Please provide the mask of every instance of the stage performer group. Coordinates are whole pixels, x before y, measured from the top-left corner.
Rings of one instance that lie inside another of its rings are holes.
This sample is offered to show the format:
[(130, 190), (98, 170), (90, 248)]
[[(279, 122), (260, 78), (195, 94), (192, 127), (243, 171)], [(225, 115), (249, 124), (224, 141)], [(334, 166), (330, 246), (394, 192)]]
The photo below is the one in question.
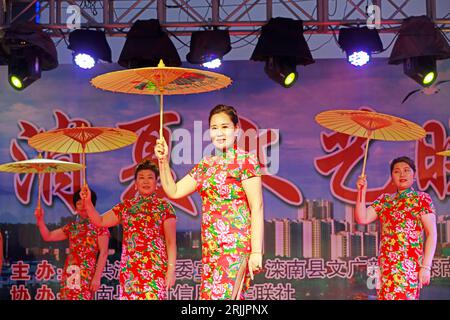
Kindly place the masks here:
[[(176, 213), (169, 200), (185, 197), (197, 191), (202, 200), (201, 234), (202, 270), (199, 296), (200, 300), (212, 300), (243, 299), (255, 275), (262, 271), (263, 263), (264, 212), (262, 186), (262, 170), (256, 154), (245, 151), (238, 143), (240, 126), (238, 114), (234, 107), (220, 104), (210, 110), (208, 121), (211, 141), (215, 148), (215, 153), (206, 156), (185, 176), (177, 181), (173, 178), (169, 159), (170, 151), (163, 135), (158, 138), (154, 151), (157, 164), (146, 158), (136, 166), (134, 177), (135, 196), (119, 203), (101, 215), (95, 208), (97, 198), (95, 192), (86, 184), (74, 194), (73, 203), (77, 213), (75, 221), (53, 231), (48, 230), (44, 220), (44, 211), (40, 206), (35, 210), (36, 222), (43, 240), (48, 241), (69, 240), (69, 253), (66, 260), (61, 282), (60, 299), (71, 300), (92, 300), (100, 286), (102, 274), (108, 256), (109, 228), (121, 224), (123, 233), (119, 280), (120, 284), (119, 298), (123, 300), (169, 299), (169, 289), (175, 284), (177, 252), (176, 235)], [(370, 206), (366, 207), (367, 178), (363, 173), (357, 181), (358, 196), (356, 200), (355, 215), (357, 223), (368, 224), (378, 219), (381, 227), (381, 239), (377, 277), (377, 288), (378, 300), (419, 299), (420, 289), (430, 283), (433, 258), (436, 246), (436, 214), (430, 195), (414, 190), (415, 165), (413, 159), (403, 156), (393, 160), (390, 165), (391, 182), (397, 191), (392, 194), (382, 194)], [(156, 191), (158, 179), (169, 201), (158, 196)]]

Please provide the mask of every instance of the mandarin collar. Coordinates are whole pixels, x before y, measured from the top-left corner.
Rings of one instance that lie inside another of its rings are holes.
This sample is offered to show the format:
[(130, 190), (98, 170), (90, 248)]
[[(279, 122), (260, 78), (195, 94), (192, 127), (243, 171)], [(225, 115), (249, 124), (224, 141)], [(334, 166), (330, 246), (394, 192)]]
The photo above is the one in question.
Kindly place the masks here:
[(401, 199), (409, 197), (411, 194), (412, 193), (415, 191), (413, 187), (411, 187), (401, 192), (398, 192), (397, 190), (396, 197), (397, 198)]
[(76, 221), (79, 223), (88, 223), (90, 222), (89, 217), (84, 217), (86, 218), (81, 217), (77, 212)]
[(237, 151), (236, 145), (233, 145), (233, 147), (227, 148), (225, 152), (223, 150), (215, 149), (215, 154), (218, 159), (234, 159), (235, 156)]
[(149, 195), (148, 196), (144, 196), (140, 194), (139, 194), (137, 198), (138, 200), (151, 201), (155, 199), (156, 195), (156, 191), (153, 192)]

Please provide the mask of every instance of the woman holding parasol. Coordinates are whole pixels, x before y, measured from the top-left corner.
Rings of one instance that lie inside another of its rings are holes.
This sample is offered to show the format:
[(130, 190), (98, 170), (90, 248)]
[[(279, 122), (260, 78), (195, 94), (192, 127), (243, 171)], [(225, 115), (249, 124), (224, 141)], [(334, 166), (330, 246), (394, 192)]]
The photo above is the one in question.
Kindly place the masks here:
[(158, 300), (167, 299), (167, 289), (174, 285), (176, 278), (175, 274), (176, 254), (176, 218), (174, 210), (170, 203), (163, 199), (157, 198), (155, 193), (159, 171), (157, 166), (148, 160), (144, 160), (135, 168), (135, 188), (138, 194), (135, 198), (125, 200), (118, 204), (101, 216), (95, 209), (91, 200), (91, 193), (87, 185), (83, 189), (82, 197), (86, 202), (87, 214), (94, 225), (101, 227), (112, 227), (122, 223), (123, 229), (122, 252), (120, 267), (120, 299), (125, 300)]
[[(60, 300), (92, 300), (96, 291), (100, 288), (102, 275), (108, 255), (109, 232), (107, 228), (99, 228), (90, 223), (85, 210), (83, 210), (83, 204), (80, 198), (80, 190), (73, 195), (73, 204), (76, 210), (78, 220), (67, 223), (64, 227), (49, 231), (45, 223), (44, 216), (44, 211), (41, 206), (36, 208), (35, 213), (38, 228), (44, 241), (53, 242), (69, 239), (69, 253), (66, 260), (61, 279)], [(92, 191), (94, 206), (96, 202), (96, 194)]]
[[(393, 160), (390, 167), (390, 172), (393, 183), (397, 189), (397, 194), (383, 194), (367, 208), (365, 207), (367, 186), (365, 170), (370, 140), (399, 141), (419, 140), (426, 136), (425, 130), (417, 124), (402, 118), (367, 110), (329, 110), (318, 114), (315, 119), (320, 124), (329, 129), (352, 136), (367, 138), (366, 142), (362, 173), (357, 180), (358, 189), (355, 214), (356, 221), (361, 224), (368, 224), (379, 218), (382, 226), (381, 241), (379, 260), (381, 286), (378, 292), (378, 299), (419, 299), (419, 288), (429, 283), (432, 260), (436, 245), (436, 232), (434, 208), (430, 196), (425, 193), (415, 191), (412, 187), (415, 170), (414, 162), (409, 157), (401, 157)], [(427, 241), (423, 252), (423, 229), (427, 235)]]
[[(415, 167), (414, 161), (404, 156), (395, 159), (391, 162), (390, 169), (392, 183), (397, 187), (397, 194), (381, 194), (369, 207), (365, 207), (365, 199), (367, 187), (367, 181), (365, 176), (360, 176), (357, 182), (357, 188), (363, 192), (358, 193), (356, 204), (355, 217), (358, 224), (369, 224), (379, 218), (381, 223), (382, 231), (379, 258), (379, 288), (377, 294), (379, 300), (412, 300), (419, 299), (420, 289), (430, 283), (432, 261), (435, 251), (437, 238), (435, 210), (431, 198), (427, 193), (414, 190), (412, 186), (414, 181)], [(424, 246), (423, 231), (427, 234)]]
[(169, 198), (175, 199), (184, 197), (197, 190), (202, 198), (202, 256), (203, 272), (201, 278), (200, 299), (208, 300), (231, 299), (241, 299), (249, 285), (250, 279), (262, 265), (263, 217), (263, 205), (260, 166), (256, 156), (237, 148), (236, 139), (239, 128), (239, 122), (236, 110), (231, 106), (219, 105), (211, 110), (209, 118), (210, 134), (212, 142), (216, 149), (216, 156), (205, 156), (192, 170), (189, 174), (176, 183), (173, 179), (168, 159), (168, 147), (163, 137), (158, 141), (154, 151), (159, 161), (162, 185)]

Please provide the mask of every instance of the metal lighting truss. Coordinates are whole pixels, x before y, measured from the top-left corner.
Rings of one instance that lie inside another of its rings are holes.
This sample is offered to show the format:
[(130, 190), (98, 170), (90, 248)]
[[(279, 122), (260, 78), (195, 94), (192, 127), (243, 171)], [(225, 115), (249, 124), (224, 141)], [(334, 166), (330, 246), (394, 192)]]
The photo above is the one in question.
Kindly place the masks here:
[[(78, 8), (81, 15), (81, 28), (97, 28), (105, 30), (108, 36), (124, 37), (134, 21), (141, 19), (159, 19), (162, 26), (171, 34), (177, 36), (188, 36), (194, 31), (216, 27), (227, 28), (232, 36), (258, 35), (260, 28), (272, 17), (280, 16), (304, 20), (305, 34), (332, 34), (342, 25), (365, 25), (369, 16), (367, 10), (369, 5), (376, 5), (380, 9), (379, 32), (386, 33), (396, 33), (403, 19), (409, 16), (426, 15), (433, 19), (439, 28), (445, 32), (450, 32), (450, 5), (448, 0), (306, 0), (281, 0), (275, 1), (245, 0), (241, 1), (227, 0), (136, 0), (132, 1), (118, 0), (93, 0), (89, 1), (63, 0), (0, 0), (0, 29), (7, 27), (18, 19), (34, 20), (39, 14), (39, 23), (54, 37), (61, 37), (71, 31), (67, 23), (70, 13), (67, 8)], [(19, 10), (13, 10), (13, 3), (22, 5)], [(30, 8), (35, 13), (30, 17)]]

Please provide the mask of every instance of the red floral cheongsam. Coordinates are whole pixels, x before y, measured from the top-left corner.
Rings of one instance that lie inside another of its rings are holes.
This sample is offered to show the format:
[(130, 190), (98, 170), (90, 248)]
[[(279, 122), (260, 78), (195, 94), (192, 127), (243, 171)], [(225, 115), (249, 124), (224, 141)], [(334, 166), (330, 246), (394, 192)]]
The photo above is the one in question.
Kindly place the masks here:
[[(256, 156), (239, 149), (230, 149), (226, 154), (217, 156), (208, 156), (202, 159), (192, 170), (189, 174), (197, 181), (197, 189), (202, 199), (202, 261), (203, 269), (201, 280), (200, 299), (207, 300), (230, 299), (235, 285), (238, 270), (251, 251), (251, 215), (247, 198), (242, 183), (246, 179), (261, 175), (259, 163)], [(241, 300), (248, 288), (250, 280), (247, 268), (241, 295)]]
[(99, 228), (90, 223), (89, 218), (79, 218), (78, 220), (67, 224), (62, 229), (69, 241), (69, 254), (66, 259), (63, 274), (61, 279), (60, 300), (92, 300), (93, 296), (90, 287), (91, 282), (95, 273), (99, 250), (98, 241), (98, 237), (103, 236), (110, 236), (109, 232), (107, 228)]
[(378, 291), (378, 299), (383, 300), (394, 300), (419, 299), (419, 282), (418, 275), (423, 258), (423, 225), (421, 219), (423, 215), (436, 213), (430, 196), (426, 193), (416, 191), (411, 188), (400, 193), (394, 194), (384, 194), (372, 203), (372, 205), (380, 219), (382, 229), (379, 259), (380, 275), (380, 288)]
[(120, 298), (123, 300), (144, 300), (167, 299), (167, 291), (165, 283), (165, 277), (167, 270), (167, 262), (168, 260), (163, 225), (164, 221), (170, 218), (176, 218), (174, 209), (171, 204), (165, 200), (156, 197), (155, 192), (147, 197), (139, 196), (124, 201), (115, 206), (112, 210), (117, 216), (121, 222), (123, 227), (122, 253), (120, 267)]

